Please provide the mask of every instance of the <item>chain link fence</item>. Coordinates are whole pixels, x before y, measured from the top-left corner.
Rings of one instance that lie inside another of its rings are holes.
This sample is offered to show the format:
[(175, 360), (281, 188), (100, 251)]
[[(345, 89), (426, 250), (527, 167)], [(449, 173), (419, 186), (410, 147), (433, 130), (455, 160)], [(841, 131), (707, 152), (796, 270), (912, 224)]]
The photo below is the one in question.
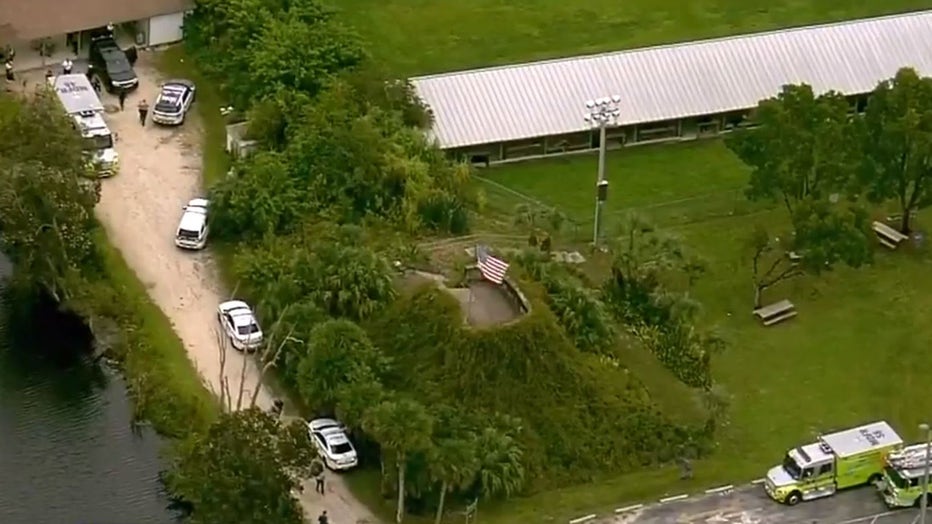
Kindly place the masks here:
[[(649, 205), (614, 208), (612, 200), (606, 201), (603, 219), (603, 235), (610, 236), (623, 224), (625, 217), (634, 214), (643, 217), (659, 227), (670, 229), (731, 217), (751, 215), (772, 208), (770, 204), (749, 201), (740, 187)], [(523, 205), (529, 208), (544, 211), (558, 211), (567, 215), (560, 236), (568, 242), (591, 242), (594, 231), (594, 216), (580, 213), (569, 213), (560, 208), (482, 176), (474, 176), (484, 195), (483, 215), (486, 219), (485, 226), (489, 228), (504, 227), (513, 227), (515, 223), (516, 209)]]

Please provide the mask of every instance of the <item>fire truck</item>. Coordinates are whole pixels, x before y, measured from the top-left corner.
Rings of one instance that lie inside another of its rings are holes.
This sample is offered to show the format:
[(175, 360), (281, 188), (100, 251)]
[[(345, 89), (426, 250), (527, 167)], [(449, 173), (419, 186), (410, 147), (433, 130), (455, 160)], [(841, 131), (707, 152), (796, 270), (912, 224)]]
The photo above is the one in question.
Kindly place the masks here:
[(928, 487), (923, 487), (923, 480), (930, 465), (930, 448), (925, 444), (918, 444), (906, 447), (887, 456), (883, 482), (880, 486), (880, 492), (886, 504), (891, 508), (915, 506), (919, 506), (923, 496), (927, 497), (929, 502), (932, 503), (932, 496), (928, 492)]

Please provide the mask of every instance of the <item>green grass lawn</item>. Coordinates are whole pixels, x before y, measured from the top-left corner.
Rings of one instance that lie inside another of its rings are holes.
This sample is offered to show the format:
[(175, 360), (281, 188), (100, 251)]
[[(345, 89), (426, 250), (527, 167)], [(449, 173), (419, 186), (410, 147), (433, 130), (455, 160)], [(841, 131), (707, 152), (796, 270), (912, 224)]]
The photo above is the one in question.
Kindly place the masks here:
[[(609, 198), (604, 209), (604, 231), (609, 234), (630, 212), (642, 215), (663, 226), (681, 225), (713, 218), (752, 213), (765, 206), (747, 202), (742, 191), (748, 175), (747, 169), (719, 140), (682, 143), (671, 149), (670, 145), (644, 146), (609, 152), (606, 161), (606, 176), (609, 182)], [(597, 170), (597, 155), (587, 154), (500, 166), (478, 172), (481, 181), (475, 185), (483, 190), (489, 211), (503, 217), (512, 215), (517, 202), (537, 202), (542, 205), (555, 207), (568, 216), (569, 222), (565, 232), (572, 241), (591, 241)]]
[[(824, 276), (788, 281), (765, 293), (764, 302), (788, 298), (796, 304), (800, 316), (788, 323), (764, 329), (751, 317), (752, 293), (749, 261), (742, 245), (756, 223), (779, 227), (787, 222), (783, 210), (759, 208), (753, 213), (720, 214), (685, 223), (668, 225), (708, 262), (709, 270), (694, 292), (704, 305), (704, 319), (718, 325), (731, 343), (727, 351), (713, 359), (715, 377), (730, 399), (729, 422), (721, 429), (716, 454), (696, 465), (696, 480), (684, 484), (677, 480), (675, 467), (634, 474), (515, 501), (485, 515), (493, 522), (539, 521), (544, 517), (563, 518), (699, 487), (744, 482), (762, 475), (767, 466), (777, 462), (788, 447), (811, 439), (818, 433), (880, 419), (890, 420), (908, 440), (918, 439), (917, 424), (932, 413), (932, 405), (926, 363), (932, 361), (932, 326), (927, 317), (932, 308), (932, 280), (926, 277), (932, 257), (926, 249), (909, 247), (897, 252), (877, 251), (873, 265), (856, 270), (841, 268)], [(709, 187), (737, 189), (746, 179), (747, 171), (731, 159), (718, 141), (623, 150), (609, 156), (615, 199), (643, 207), (649, 203), (687, 198)], [(565, 171), (580, 170), (589, 180), (595, 159), (578, 157), (547, 163), (505, 166), (482, 172), (486, 176), (547, 203), (588, 214), (588, 196)], [(624, 174), (637, 171), (639, 179), (630, 181)], [(640, 373), (643, 362), (631, 366)]]
[(343, 0), (332, 4), (344, 12), (344, 19), (367, 39), (377, 59), (404, 74), (423, 74), (622, 49), (877, 15), (932, 7), (930, 0), (892, 0), (877, 3), (854, 0), (684, 0), (589, 0), (572, 2), (553, 0), (471, 0), (466, 2), (450, 0)]

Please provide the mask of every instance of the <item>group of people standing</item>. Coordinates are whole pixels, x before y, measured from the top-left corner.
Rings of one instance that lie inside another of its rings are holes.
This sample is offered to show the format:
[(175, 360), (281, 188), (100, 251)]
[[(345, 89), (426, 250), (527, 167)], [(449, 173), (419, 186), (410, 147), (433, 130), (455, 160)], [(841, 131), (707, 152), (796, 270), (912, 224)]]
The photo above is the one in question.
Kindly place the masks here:
[(5, 76), (6, 80), (11, 82), (15, 80), (15, 74), (13, 70), (13, 62), (15, 55), (15, 51), (13, 47), (7, 44), (3, 51), (2, 57), (4, 62), (5, 68)]

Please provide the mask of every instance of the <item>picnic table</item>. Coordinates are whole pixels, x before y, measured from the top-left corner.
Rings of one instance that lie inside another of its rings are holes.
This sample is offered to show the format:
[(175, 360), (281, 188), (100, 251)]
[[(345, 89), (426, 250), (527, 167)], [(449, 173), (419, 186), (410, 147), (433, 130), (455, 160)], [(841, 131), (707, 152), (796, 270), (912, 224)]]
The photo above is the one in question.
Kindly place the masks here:
[(881, 244), (887, 248), (895, 250), (901, 242), (908, 239), (908, 236), (885, 224), (875, 220), (872, 224), (872, 228)]
[(778, 302), (754, 310), (753, 314), (761, 320), (764, 326), (771, 326), (797, 316), (797, 312), (793, 303), (785, 299)]

